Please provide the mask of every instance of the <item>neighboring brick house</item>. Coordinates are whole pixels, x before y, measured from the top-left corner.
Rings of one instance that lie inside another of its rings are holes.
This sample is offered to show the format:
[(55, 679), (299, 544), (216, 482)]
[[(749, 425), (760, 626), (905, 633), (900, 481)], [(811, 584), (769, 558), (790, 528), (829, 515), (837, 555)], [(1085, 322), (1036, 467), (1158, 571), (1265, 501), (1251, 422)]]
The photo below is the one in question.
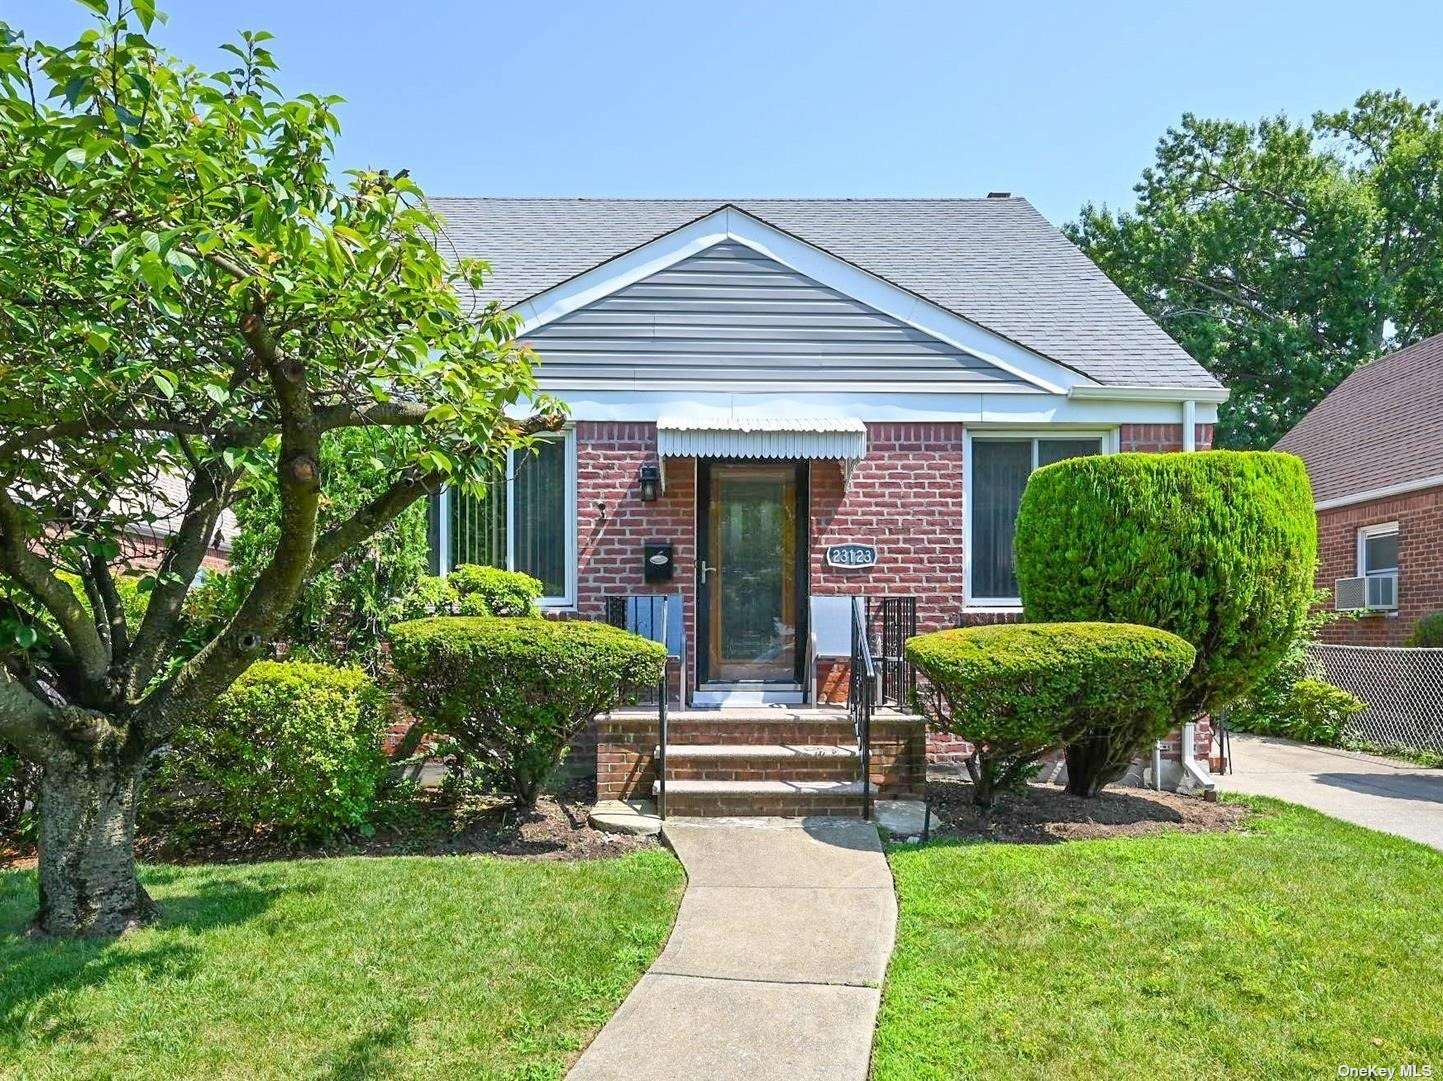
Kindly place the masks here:
[(1336, 603), (1352, 614), (1326, 627), (1321, 634), (1326, 641), (1363, 645), (1402, 645), (1419, 617), (1443, 609), (1443, 335), (1438, 335), (1365, 365), (1352, 373), (1276, 445), (1303, 458), (1311, 476), (1319, 529), (1319, 587), (1338, 593)]
[(687, 705), (794, 704), (844, 693), (846, 670), (824, 643), (846, 597), (913, 596), (920, 630), (1015, 618), (1021, 611), (1011, 554), (1017, 506), (1032, 468), (1072, 455), (1208, 447), (1225, 390), (1022, 198), (996, 196), (961, 200), (656, 200), (438, 199), (450, 251), (485, 258), (494, 268), (478, 301), (498, 301), (521, 319), (520, 337), (537, 350), (539, 387), (568, 404), (572, 423), (532, 455), (518, 456), (483, 503), (446, 491), (431, 503), (433, 564), (485, 562), (530, 572), (544, 583), (546, 609), (600, 619), (612, 598), (665, 593), (681, 608), (673, 643)]

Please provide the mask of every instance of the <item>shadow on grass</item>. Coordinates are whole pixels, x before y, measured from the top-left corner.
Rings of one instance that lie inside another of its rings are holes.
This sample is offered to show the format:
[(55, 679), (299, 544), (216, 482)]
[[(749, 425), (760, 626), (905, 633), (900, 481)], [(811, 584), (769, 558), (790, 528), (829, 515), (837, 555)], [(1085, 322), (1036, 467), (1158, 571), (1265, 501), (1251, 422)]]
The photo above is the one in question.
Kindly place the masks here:
[(390, 1076), (393, 1068), (392, 1053), (404, 1040), (409, 1032), (411, 1021), (409, 1016), (391, 1019), (378, 1029), (358, 1035), (352, 1039), (326, 1062), (317, 1065), (312, 1075), (323, 1081), (349, 1081), (359, 1078)]
[[(154, 926), (119, 939), (57, 939), (30, 933), (36, 898), (35, 874), (29, 872), (0, 873), (0, 973), (0, 1049), (27, 1035), (41, 1034), (46, 1040), (65, 1039), (86, 1042), (94, 1019), (73, 1017), (70, 1010), (78, 993), (114, 982), (136, 987), (190, 979), (203, 961), (205, 950), (199, 939), (212, 930), (243, 924), (263, 914), (282, 895), (310, 889), (306, 887), (243, 883), (227, 878), (204, 879), (191, 892), (166, 894), (160, 901), (160, 918)], [(175, 882), (181, 873), (169, 868), (151, 868), (142, 875), (148, 888)]]

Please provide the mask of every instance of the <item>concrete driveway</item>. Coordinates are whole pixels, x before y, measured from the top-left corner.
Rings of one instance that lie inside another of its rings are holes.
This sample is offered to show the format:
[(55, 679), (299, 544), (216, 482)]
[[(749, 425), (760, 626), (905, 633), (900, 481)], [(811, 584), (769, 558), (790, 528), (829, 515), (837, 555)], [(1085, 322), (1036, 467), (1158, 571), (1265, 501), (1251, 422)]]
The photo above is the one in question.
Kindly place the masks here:
[(1338, 749), (1317, 747), (1286, 740), (1238, 733), (1233, 736), (1234, 773), (1215, 777), (1218, 789), (1273, 797), (1294, 802), (1353, 823), (1402, 836), (1443, 850), (1443, 770), (1419, 767), (1398, 760)]

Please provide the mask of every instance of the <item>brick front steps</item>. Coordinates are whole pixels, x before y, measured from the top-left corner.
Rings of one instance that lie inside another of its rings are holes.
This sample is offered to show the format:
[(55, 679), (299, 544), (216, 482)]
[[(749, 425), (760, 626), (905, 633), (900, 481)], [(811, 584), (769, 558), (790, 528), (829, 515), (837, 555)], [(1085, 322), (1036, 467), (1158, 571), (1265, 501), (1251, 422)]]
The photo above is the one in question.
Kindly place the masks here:
[[(858, 815), (862, 806), (859, 747), (847, 711), (833, 707), (751, 707), (747, 708), (677, 711), (669, 717), (667, 754), (667, 814), (678, 816), (750, 816)], [(657, 716), (653, 710), (629, 710), (602, 718), (598, 727), (598, 799), (628, 799), (654, 796), (659, 788), (656, 767), (659, 756)], [(878, 710), (872, 721), (871, 776), (875, 798), (898, 799), (921, 794), (925, 767), (925, 738), (921, 719), (889, 710)]]
[(799, 781), (767, 780), (672, 780), (667, 785), (667, 815), (681, 817), (752, 816), (801, 817), (815, 815), (858, 817), (862, 811), (862, 785), (860, 780), (821, 780)]

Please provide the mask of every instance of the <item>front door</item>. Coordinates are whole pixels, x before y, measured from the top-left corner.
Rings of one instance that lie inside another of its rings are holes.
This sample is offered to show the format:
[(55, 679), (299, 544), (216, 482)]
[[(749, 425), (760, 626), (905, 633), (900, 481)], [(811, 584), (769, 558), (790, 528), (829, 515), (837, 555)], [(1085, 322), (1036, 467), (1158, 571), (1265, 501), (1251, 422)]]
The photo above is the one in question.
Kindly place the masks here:
[(702, 557), (698, 568), (700, 681), (705, 682), (799, 683), (805, 632), (806, 464), (703, 461), (699, 463), (699, 549)]

